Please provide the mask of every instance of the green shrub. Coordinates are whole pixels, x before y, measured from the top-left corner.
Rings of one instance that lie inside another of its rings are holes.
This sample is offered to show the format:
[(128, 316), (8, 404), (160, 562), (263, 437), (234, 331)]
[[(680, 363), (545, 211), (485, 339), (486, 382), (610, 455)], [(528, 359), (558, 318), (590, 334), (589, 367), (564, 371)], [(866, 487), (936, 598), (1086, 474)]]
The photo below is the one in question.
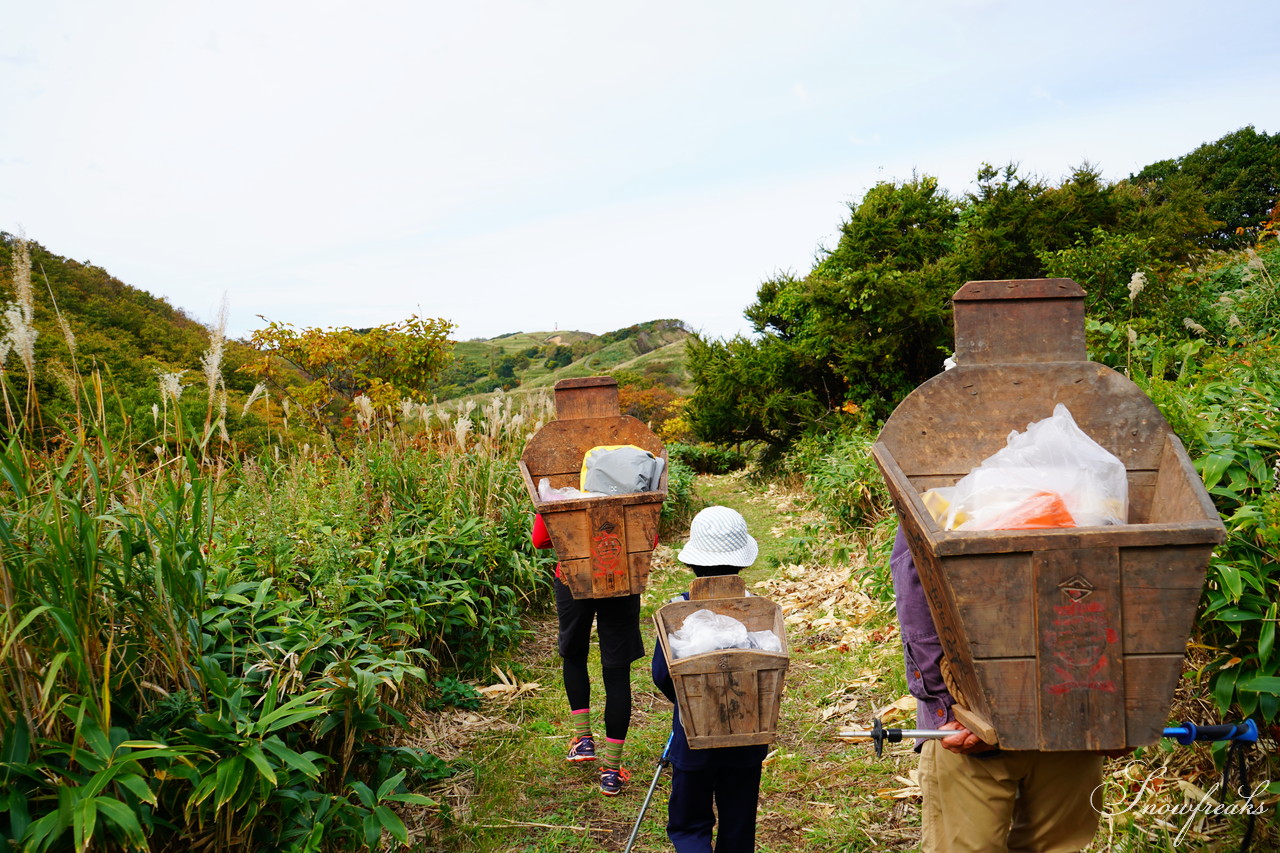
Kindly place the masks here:
[(155, 849), (185, 845), (230, 850), (377, 849), (385, 839), (405, 844), (408, 832), (391, 805), (432, 806), (433, 800), (410, 789), (444, 777), (453, 769), (428, 753), (388, 746), (409, 705), (438, 695), (450, 703), (473, 705), (477, 694), (457, 677), (484, 670), (492, 653), (521, 637), (521, 617), (549, 597), (546, 558), (535, 555), (528, 538), (528, 511), (512, 457), (518, 444), (477, 413), (472, 441), (485, 443), (476, 453), (461, 452), (456, 443), (413, 442), (404, 434), (362, 442), (349, 457), (308, 452), (247, 462), (216, 479), (190, 454), (147, 469), (100, 437), (55, 456), (34, 453), (12, 440), (0, 456), (0, 592), (0, 840), (36, 851), (82, 846), (97, 849)]
[(667, 475), (668, 485), (667, 497), (663, 504), (660, 519), (660, 536), (667, 538), (679, 535), (686, 530), (693, 517), (703, 507), (694, 490), (695, 478), (695, 471), (678, 458), (669, 458)]
[(674, 442), (667, 445), (669, 457), (680, 462), (699, 474), (725, 474), (742, 469), (747, 465), (748, 459), (747, 454), (738, 449), (709, 444), (691, 444)]
[(847, 532), (872, 525), (892, 511), (888, 493), (870, 452), (875, 440), (873, 435), (858, 430), (828, 434), (813, 433), (805, 437), (787, 457), (789, 467), (804, 476), (806, 489), (813, 497), (816, 507)]

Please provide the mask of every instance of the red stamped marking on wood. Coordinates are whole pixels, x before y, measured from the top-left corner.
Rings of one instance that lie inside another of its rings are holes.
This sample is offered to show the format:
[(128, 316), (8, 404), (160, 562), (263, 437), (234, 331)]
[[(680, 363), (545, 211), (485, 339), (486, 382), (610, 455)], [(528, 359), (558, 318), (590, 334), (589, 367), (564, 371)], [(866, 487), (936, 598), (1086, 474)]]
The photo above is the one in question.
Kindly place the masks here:
[(1107, 622), (1101, 603), (1083, 601), (1080, 584), (1076, 583), (1063, 590), (1069, 600), (1069, 604), (1053, 606), (1056, 617), (1051, 626), (1045, 633), (1045, 647), (1052, 655), (1051, 669), (1062, 681), (1045, 687), (1051, 694), (1060, 694), (1075, 690), (1095, 690), (1114, 693), (1117, 689), (1113, 680), (1094, 677), (1108, 666), (1107, 646), (1118, 642), (1118, 634)]
[(594, 577), (603, 578), (610, 573), (617, 575), (625, 574), (625, 568), (620, 561), (623, 555), (623, 547), (617, 532), (617, 525), (611, 522), (605, 522), (597, 530), (592, 539), (593, 564), (595, 568)]

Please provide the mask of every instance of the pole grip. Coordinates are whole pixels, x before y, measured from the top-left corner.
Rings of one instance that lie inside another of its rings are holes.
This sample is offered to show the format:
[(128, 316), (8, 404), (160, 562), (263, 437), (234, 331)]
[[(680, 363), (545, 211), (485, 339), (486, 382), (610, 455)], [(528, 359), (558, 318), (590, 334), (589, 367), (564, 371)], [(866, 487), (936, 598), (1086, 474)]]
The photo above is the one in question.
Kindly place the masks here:
[(1181, 745), (1188, 745), (1195, 742), (1230, 741), (1253, 743), (1259, 738), (1256, 723), (1251, 719), (1247, 719), (1240, 723), (1217, 725), (1198, 725), (1188, 722), (1183, 722), (1178, 726), (1166, 728), (1163, 736), (1174, 738)]

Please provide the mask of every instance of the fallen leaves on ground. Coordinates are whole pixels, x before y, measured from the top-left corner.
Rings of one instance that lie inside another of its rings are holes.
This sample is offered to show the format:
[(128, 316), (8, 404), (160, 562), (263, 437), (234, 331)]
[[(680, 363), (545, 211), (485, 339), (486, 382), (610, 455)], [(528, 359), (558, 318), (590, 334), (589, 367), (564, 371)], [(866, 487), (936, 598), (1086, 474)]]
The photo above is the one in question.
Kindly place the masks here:
[(499, 697), (510, 699), (542, 689), (539, 682), (521, 682), (509, 669), (505, 671), (496, 665), (492, 667), (499, 679), (498, 683), (478, 688), (477, 692), (488, 698), (495, 698)]
[(892, 788), (883, 788), (876, 791), (877, 796), (886, 799), (904, 800), (909, 799), (919, 799), (922, 795), (917, 770), (911, 769), (906, 776), (898, 775), (893, 778), (900, 783), (900, 787)]

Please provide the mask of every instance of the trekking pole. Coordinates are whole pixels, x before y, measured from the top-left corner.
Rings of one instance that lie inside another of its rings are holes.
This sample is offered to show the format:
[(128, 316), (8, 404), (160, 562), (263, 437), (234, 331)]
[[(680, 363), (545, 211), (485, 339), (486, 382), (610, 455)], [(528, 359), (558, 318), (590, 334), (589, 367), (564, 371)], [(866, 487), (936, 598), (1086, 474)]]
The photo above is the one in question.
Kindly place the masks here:
[(674, 732), (669, 736), (658, 762), (657, 769), (647, 793), (632, 831), (627, 841), (624, 853), (631, 853), (634, 843), (636, 839), (643, 819), (663, 769), (669, 764), (669, 754)]
[[(1233, 724), (1198, 726), (1188, 722), (1164, 728), (1162, 733), (1163, 737), (1175, 739), (1179, 744), (1188, 745), (1193, 742), (1220, 741), (1231, 741), (1237, 743), (1255, 743), (1259, 737), (1255, 720), (1247, 719), (1241, 723)], [(941, 739), (955, 734), (957, 730), (933, 729), (914, 729), (884, 728), (879, 718), (874, 718), (871, 730), (840, 730), (836, 736), (840, 738), (867, 738), (873, 741), (877, 757), (881, 756), (884, 742), (897, 743), (905, 739)]]

